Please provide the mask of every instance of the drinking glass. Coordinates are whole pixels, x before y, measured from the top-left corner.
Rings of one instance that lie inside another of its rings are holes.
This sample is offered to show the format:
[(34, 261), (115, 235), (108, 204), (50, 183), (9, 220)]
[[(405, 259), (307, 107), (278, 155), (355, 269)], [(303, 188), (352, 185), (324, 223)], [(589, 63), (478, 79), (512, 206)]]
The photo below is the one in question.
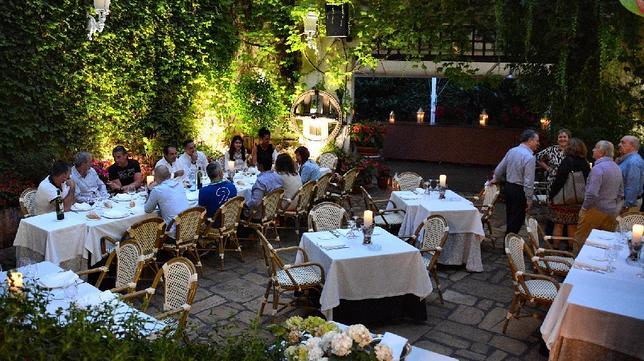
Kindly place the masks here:
[(425, 181), (424, 183), (423, 181), (423, 188), (426, 194), (429, 194), (431, 189), (430, 188), (430, 183), (429, 181)]
[(640, 272), (635, 275), (639, 278), (644, 278), (644, 248), (643, 246), (640, 250), (638, 260), (638, 262), (640, 266)]
[(355, 220), (351, 219), (349, 219), (348, 221), (347, 219), (347, 223), (349, 230), (346, 235), (347, 238), (356, 238), (357, 236), (355, 233), (356, 228), (356, 224)]
[(614, 244), (611, 244), (606, 250), (606, 257), (608, 260), (608, 272), (614, 272), (615, 268), (614, 263), (615, 263), (617, 259), (617, 255), (618, 251), (617, 250), (618, 245)]

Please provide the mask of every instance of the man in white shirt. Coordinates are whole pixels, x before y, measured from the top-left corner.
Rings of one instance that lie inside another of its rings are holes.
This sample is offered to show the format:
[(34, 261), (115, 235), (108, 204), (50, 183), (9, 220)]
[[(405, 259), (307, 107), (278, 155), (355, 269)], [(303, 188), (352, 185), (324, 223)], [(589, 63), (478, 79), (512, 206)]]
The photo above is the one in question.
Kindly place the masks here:
[(190, 139), (185, 141), (183, 145), (184, 147), (184, 152), (179, 158), (177, 162), (181, 165), (180, 166), (184, 171), (183, 180), (187, 181), (191, 183), (194, 181), (194, 177), (196, 173), (198, 168), (202, 168), (201, 169), (204, 173), (208, 164), (208, 160), (206, 156), (203, 152), (197, 150), (194, 141)]
[[(189, 203), (182, 184), (178, 179), (170, 179), (170, 173), (165, 166), (157, 166), (154, 170), (154, 180), (156, 184), (152, 189), (144, 206), (145, 213), (150, 213), (154, 211), (158, 205), (161, 216), (168, 225), (173, 218), (183, 211), (189, 208)], [(168, 232), (168, 236), (174, 238), (175, 234), (175, 225), (173, 224), (172, 229)]]
[(185, 172), (182, 166), (181, 162), (177, 161), (177, 151), (176, 147), (172, 146), (164, 146), (163, 150), (164, 156), (156, 163), (155, 168), (159, 166), (165, 166), (171, 174), (171, 178), (175, 178), (183, 177)]
[(70, 168), (68, 164), (62, 161), (55, 161), (51, 168), (50, 173), (39, 185), (35, 197), (35, 214), (38, 215), (48, 213), (55, 210), (55, 200), (58, 195), (58, 191), (60, 191), (63, 202), (64, 211), (69, 211), (75, 200), (75, 183), (70, 178)]
[(97, 172), (91, 167), (92, 157), (91, 153), (87, 152), (79, 152), (75, 157), (74, 166), (71, 171), (71, 178), (75, 184), (75, 194), (76, 202), (86, 202), (99, 197), (105, 198), (109, 197), (106, 186), (98, 176)]

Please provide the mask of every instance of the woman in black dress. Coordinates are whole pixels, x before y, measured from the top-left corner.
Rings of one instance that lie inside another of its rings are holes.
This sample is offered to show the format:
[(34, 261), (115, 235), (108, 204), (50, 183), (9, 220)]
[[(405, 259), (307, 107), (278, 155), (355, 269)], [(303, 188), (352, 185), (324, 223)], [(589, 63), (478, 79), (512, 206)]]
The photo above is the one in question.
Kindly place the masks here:
[[(580, 171), (583, 173), (584, 181), (586, 180), (590, 171), (590, 167), (586, 157), (588, 152), (584, 142), (577, 138), (571, 138), (567, 146), (564, 151), (565, 156), (557, 169), (556, 175), (550, 188), (549, 199), (555, 225), (553, 231), (553, 236), (562, 236), (564, 224), (567, 228), (567, 235), (575, 235), (578, 220), (578, 215), (582, 204), (574, 204), (556, 205), (552, 203), (553, 198), (562, 190), (570, 173)], [(559, 248), (559, 240), (554, 240), (553, 245), (555, 248)]]
[(258, 133), (259, 142), (252, 150), (252, 154), (251, 156), (253, 164), (257, 164), (258, 161), (263, 160), (268, 161), (269, 159), (272, 164), (274, 163), (277, 155), (275, 148), (270, 142), (271, 138), (271, 134), (269, 130), (265, 128), (261, 128)]

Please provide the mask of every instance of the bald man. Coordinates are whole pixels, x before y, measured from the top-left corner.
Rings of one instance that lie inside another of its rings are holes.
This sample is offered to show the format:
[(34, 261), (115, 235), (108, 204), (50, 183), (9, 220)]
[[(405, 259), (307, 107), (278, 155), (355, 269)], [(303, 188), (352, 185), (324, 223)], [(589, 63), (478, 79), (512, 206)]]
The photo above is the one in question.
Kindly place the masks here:
[[(154, 211), (158, 207), (161, 216), (167, 224), (177, 215), (181, 212), (189, 208), (189, 203), (183, 185), (178, 178), (171, 179), (169, 169), (163, 165), (159, 165), (154, 170), (154, 179), (155, 183), (144, 206), (145, 212), (150, 213)], [(175, 225), (173, 224), (172, 228), (168, 233), (169, 237), (174, 238), (175, 234)]]
[(621, 212), (634, 211), (639, 211), (642, 204), (642, 193), (644, 186), (644, 161), (638, 153), (640, 146), (639, 138), (628, 135), (622, 138), (619, 144), (619, 149), (621, 156), (619, 166), (622, 173), (624, 186), (624, 203)]

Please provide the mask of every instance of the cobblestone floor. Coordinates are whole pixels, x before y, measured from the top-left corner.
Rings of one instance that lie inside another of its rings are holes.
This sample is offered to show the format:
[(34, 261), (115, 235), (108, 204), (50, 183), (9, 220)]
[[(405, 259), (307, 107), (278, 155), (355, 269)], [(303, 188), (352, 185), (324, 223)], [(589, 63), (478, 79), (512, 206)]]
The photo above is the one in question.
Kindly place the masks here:
[[(400, 321), (378, 325), (366, 325), (375, 332), (394, 332), (409, 339), (414, 345), (462, 360), (547, 360), (539, 352), (541, 319), (527, 318), (511, 321), (506, 335), (501, 332), (503, 322), (513, 294), (506, 256), (502, 250), (504, 227), (504, 205), (499, 203), (493, 221), (496, 248), (492, 248), (490, 242), (486, 241), (482, 245), (483, 273), (467, 273), (464, 267), (439, 266), (439, 275), (444, 294), (445, 303), (441, 305), (435, 291), (427, 300), (427, 321), (418, 323)], [(200, 340), (221, 337), (220, 331), (231, 326), (240, 329), (248, 327), (256, 318), (267, 282), (266, 269), (256, 241), (242, 241), (244, 263), (234, 253), (226, 254), (224, 271), (218, 270), (218, 257), (214, 253), (203, 258), (204, 268), (199, 280), (199, 289), (189, 317), (190, 338)], [(483, 167), (454, 167), (450, 175), (457, 171), (461, 173), (460, 178), (469, 178), (467, 182), (458, 183), (453, 189), (462, 193), (475, 193), (491, 169)], [(415, 170), (425, 177), (435, 177), (444, 171), (445, 166), (410, 162), (391, 164), (394, 171)], [(281, 230), (282, 246), (298, 245), (300, 237), (291, 230)], [(5, 267), (13, 262), (6, 255), (11, 252), (3, 252), (5, 256), (0, 255), (0, 260)], [(375, 198), (388, 198), (388, 193), (372, 188)], [(353, 203), (359, 213), (362, 201), (356, 195)], [(278, 316), (278, 322), (297, 313), (288, 312)], [(265, 316), (261, 319), (264, 324), (271, 322), (270, 317)], [(535, 310), (543, 315), (545, 310)]]

